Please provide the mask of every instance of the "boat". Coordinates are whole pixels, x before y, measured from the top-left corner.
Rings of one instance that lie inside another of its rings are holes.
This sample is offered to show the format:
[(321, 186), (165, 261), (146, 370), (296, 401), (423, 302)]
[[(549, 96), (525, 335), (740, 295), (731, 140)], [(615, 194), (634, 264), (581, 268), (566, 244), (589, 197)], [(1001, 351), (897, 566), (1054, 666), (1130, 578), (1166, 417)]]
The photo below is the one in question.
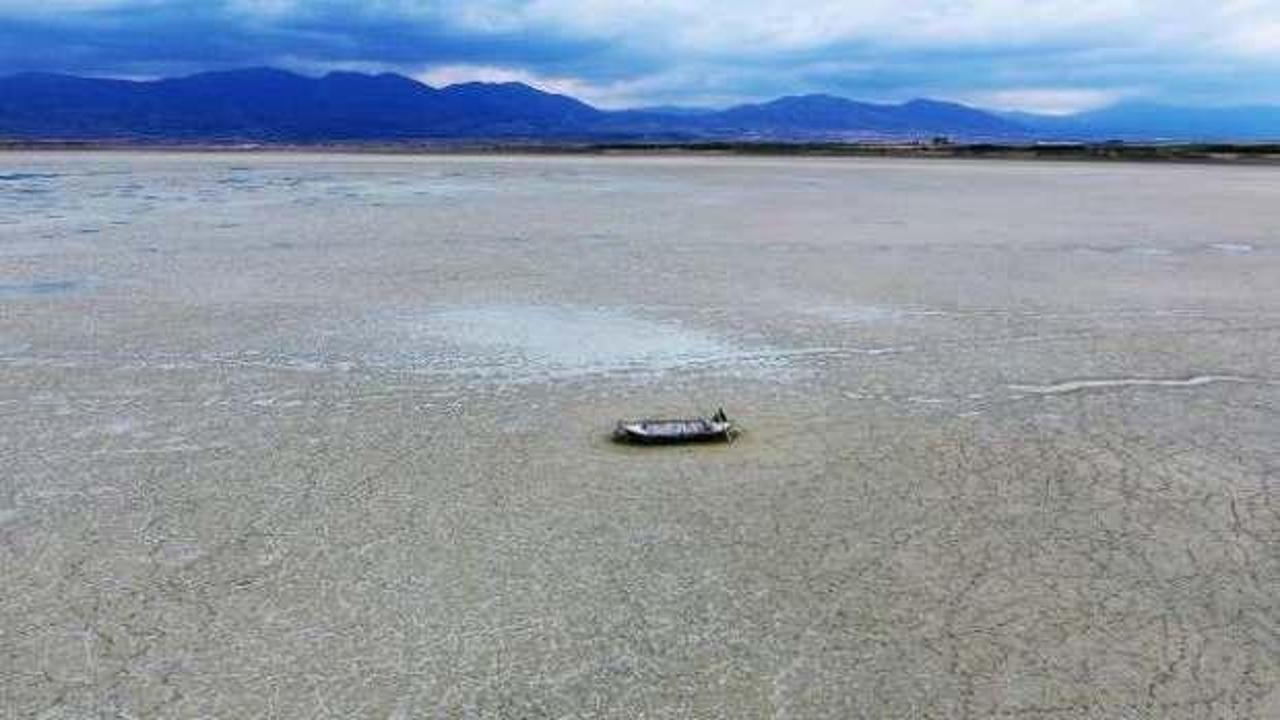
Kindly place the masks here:
[(630, 421), (624, 420), (618, 421), (613, 436), (615, 441), (642, 444), (670, 444), (723, 441), (731, 441), (738, 431), (724, 413), (723, 409), (719, 409), (712, 417), (704, 417), (689, 419), (647, 419)]

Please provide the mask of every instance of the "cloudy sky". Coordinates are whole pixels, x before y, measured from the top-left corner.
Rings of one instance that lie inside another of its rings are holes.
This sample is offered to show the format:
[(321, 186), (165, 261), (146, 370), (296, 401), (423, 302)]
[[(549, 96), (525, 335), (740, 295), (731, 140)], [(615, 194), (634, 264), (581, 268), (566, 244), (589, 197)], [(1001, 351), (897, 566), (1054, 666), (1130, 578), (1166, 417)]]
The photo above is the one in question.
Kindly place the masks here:
[(828, 92), (868, 100), (900, 100), (923, 96), (964, 101), (996, 108), (1062, 113), (1133, 99), (1200, 105), (1280, 103), (1280, 0), (453, 0), (0, 0), (0, 73), (35, 70), (118, 77), (147, 78), (254, 65), (273, 65), (315, 74), (334, 69), (403, 72), (438, 86), (464, 80), (520, 80), (608, 107), (660, 104), (720, 105), (797, 93)]

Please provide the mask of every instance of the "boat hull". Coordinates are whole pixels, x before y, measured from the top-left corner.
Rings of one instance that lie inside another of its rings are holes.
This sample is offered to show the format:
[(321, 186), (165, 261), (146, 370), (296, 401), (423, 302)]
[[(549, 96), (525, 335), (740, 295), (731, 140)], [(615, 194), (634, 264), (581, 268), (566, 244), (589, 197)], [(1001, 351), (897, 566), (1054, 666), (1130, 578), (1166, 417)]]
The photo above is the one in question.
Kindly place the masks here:
[(631, 422), (619, 422), (614, 430), (613, 437), (615, 441), (635, 444), (658, 445), (722, 442), (732, 440), (735, 430), (731, 423), (705, 420), (647, 420)]

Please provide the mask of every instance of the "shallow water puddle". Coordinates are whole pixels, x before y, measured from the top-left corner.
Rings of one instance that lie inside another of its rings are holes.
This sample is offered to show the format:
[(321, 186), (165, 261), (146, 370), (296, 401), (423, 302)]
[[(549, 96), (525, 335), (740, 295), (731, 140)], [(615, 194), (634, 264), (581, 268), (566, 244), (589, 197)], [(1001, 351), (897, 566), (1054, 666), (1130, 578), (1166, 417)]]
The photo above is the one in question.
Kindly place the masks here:
[(17, 509), (6, 509), (0, 508), (0, 527), (3, 527), (17, 521), (22, 518), (22, 513)]
[(54, 173), (24, 172), (16, 173), (0, 173), (0, 182), (15, 182), (38, 181), (55, 179), (61, 177), (61, 175)]
[(946, 316), (947, 311), (922, 308), (901, 307), (872, 305), (814, 305), (803, 308), (805, 313), (822, 319), (840, 323), (872, 325), (873, 324), (893, 324), (905, 321)]
[(451, 365), (480, 364), (516, 372), (524, 371), (583, 374), (625, 369), (663, 371), (741, 355), (735, 347), (704, 333), (686, 328), (679, 323), (650, 321), (609, 310), (573, 307), (508, 305), (449, 309), (415, 320), (416, 331), (429, 341), (443, 342), (457, 353), (446, 360)]
[(1231, 243), (1221, 242), (1219, 243), (1213, 243), (1208, 246), (1211, 250), (1226, 254), (1247, 254), (1252, 253), (1255, 249), (1253, 245), (1242, 243)]
[(54, 281), (40, 281), (16, 283), (0, 283), (0, 298), (27, 297), (36, 297), (58, 295), (71, 293), (87, 288), (88, 282), (83, 280), (58, 280)]

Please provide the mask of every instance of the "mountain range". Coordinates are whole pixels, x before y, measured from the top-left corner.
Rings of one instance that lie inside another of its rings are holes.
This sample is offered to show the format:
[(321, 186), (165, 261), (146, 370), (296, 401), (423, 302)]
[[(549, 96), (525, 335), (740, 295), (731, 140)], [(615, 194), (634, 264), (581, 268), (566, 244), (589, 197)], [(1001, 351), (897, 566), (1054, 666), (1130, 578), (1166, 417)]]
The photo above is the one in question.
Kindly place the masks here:
[(1193, 109), (1128, 103), (1068, 117), (986, 111), (955, 103), (921, 99), (899, 104), (875, 104), (827, 95), (792, 96), (719, 110), (667, 107), (614, 111), (600, 110), (571, 97), (545, 92), (520, 83), (464, 83), (438, 89), (400, 75), (335, 72), (316, 79), (267, 67), (150, 81), (127, 81), (30, 72), (0, 78), (0, 139), (190, 141), (315, 142), (433, 140), (872, 140), (921, 139), (942, 136), (961, 141), (1124, 140), (1280, 140), (1280, 107)]

